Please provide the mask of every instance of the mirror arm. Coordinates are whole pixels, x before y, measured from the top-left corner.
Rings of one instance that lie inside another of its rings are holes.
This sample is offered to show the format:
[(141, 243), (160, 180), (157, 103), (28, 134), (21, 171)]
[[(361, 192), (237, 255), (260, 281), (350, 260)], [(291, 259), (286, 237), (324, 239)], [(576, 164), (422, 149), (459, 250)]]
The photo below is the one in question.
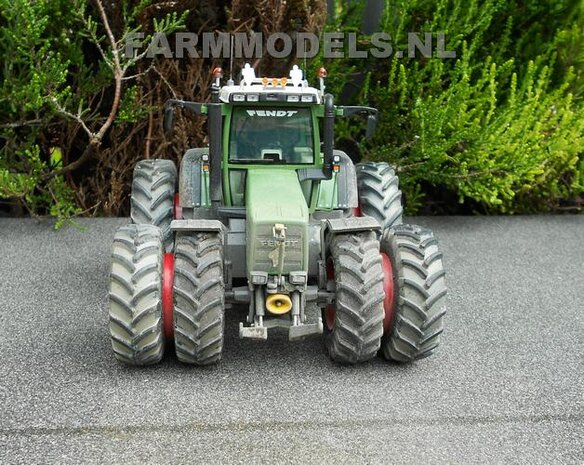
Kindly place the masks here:
[(202, 114), (206, 114), (206, 104), (202, 103), (173, 99), (169, 99), (165, 104), (165, 111), (169, 109), (169, 108), (173, 109), (177, 107), (186, 109), (198, 115)]
[(338, 109), (342, 110), (342, 114), (341, 116), (345, 117), (350, 116), (354, 114), (362, 114), (377, 117), (379, 111), (375, 108), (363, 106), (337, 106)]

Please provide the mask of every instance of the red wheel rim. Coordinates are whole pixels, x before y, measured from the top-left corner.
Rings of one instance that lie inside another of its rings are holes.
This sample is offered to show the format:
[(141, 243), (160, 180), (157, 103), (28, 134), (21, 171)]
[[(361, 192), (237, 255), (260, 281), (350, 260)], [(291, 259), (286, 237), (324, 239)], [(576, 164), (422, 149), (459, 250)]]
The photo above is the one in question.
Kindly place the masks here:
[(174, 255), (171, 253), (165, 253), (163, 261), (163, 271), (162, 294), (163, 325), (165, 337), (169, 338), (173, 338), (173, 291), (174, 269)]
[(183, 217), (182, 207), (180, 204), (180, 197), (179, 193), (176, 193), (174, 197), (174, 219), (182, 219)]
[(382, 266), (384, 277), (383, 283), (385, 295), (383, 303), (384, 311), (384, 318), (383, 322), (384, 334), (388, 332), (393, 324), (394, 312), (394, 300), (395, 294), (393, 276), (393, 269), (391, 261), (386, 253), (381, 252)]
[[(331, 331), (333, 330), (336, 317), (336, 309), (334, 304), (328, 304), (325, 310), (325, 322), (327, 329)], [(331, 258), (328, 258), (326, 266), (326, 272), (327, 282), (335, 279), (334, 267), (333, 262)]]

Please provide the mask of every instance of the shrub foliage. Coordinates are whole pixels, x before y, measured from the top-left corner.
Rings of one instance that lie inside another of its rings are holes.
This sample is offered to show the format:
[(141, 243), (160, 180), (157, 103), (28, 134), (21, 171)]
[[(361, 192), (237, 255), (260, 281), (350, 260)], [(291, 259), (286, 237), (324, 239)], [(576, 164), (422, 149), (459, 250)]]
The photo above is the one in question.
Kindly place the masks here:
[[(445, 32), (447, 49), (456, 51), (457, 58), (324, 59), (318, 55), (310, 65), (312, 72), (323, 64), (330, 72), (326, 87), (345, 103), (365, 103), (380, 108), (380, 121), (375, 138), (364, 144), (362, 125), (340, 121), (337, 142), (372, 159), (390, 161), (399, 170), (409, 212), (460, 212), (519, 213), (554, 210), (584, 192), (584, 69), (583, 18), (582, 3), (577, 0), (538, 1), (500, 0), (387, 0), (378, 30), (391, 34), (393, 50), (407, 50), (407, 32)], [(99, 0), (0, 0), (0, 205), (3, 211), (49, 214), (63, 221), (77, 214), (125, 215), (128, 209), (128, 193), (133, 166), (139, 159), (159, 157), (179, 160), (186, 148), (205, 143), (205, 122), (185, 114), (178, 118), (173, 143), (162, 134), (162, 106), (167, 98), (207, 100), (212, 67), (228, 64), (204, 58), (166, 59), (126, 58), (121, 52), (128, 33), (142, 31), (148, 36), (159, 31), (259, 31), (264, 33), (300, 31), (321, 32), (326, 16), (326, 2), (313, 0), (264, 0), (221, 2), (130, 0), (103, 2)], [(338, 1), (325, 30), (357, 31), (359, 47), (367, 49), (372, 38), (361, 33), (365, 3)], [(294, 60), (274, 61), (268, 57), (254, 64), (262, 69), (287, 69)]]
[[(457, 59), (430, 58), (371, 60), (366, 64), (349, 60), (331, 60), (326, 63), (330, 74), (341, 77), (334, 80), (331, 86), (337, 94), (345, 95), (349, 85), (344, 77), (359, 70), (364, 83), (352, 99), (380, 108), (380, 125), (373, 142), (362, 149), (372, 159), (389, 161), (398, 167), (410, 213), (426, 207), (425, 211), (469, 211), (493, 213), (521, 213), (556, 209), (564, 200), (577, 198), (584, 190), (584, 142), (583, 69), (584, 59), (582, 2), (562, 0), (556, 2), (479, 0), (388, 1), (379, 29), (390, 34), (394, 50), (407, 50), (407, 31), (446, 33), (447, 49), (456, 51)], [(339, 2), (331, 29), (359, 29), (361, 14), (358, 8)], [(341, 136), (359, 141), (362, 133), (355, 125), (345, 125)], [(361, 45), (365, 50), (369, 44), (369, 38), (361, 35)]]

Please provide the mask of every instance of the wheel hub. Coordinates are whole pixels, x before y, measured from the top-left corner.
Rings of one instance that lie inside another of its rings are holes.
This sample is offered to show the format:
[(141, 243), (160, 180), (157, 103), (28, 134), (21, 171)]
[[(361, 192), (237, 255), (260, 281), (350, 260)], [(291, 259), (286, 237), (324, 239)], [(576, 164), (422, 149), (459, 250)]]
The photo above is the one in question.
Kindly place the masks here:
[(388, 255), (384, 252), (381, 252), (382, 266), (384, 277), (383, 283), (385, 295), (383, 303), (384, 309), (384, 318), (383, 322), (384, 334), (386, 334), (391, 328), (393, 324), (395, 301), (395, 294), (393, 276), (393, 267)]
[[(332, 331), (334, 326), (336, 315), (336, 310), (334, 304), (330, 304), (326, 306), (325, 312), (325, 324), (328, 330)], [(331, 258), (328, 258), (326, 265), (326, 271), (327, 281), (334, 281), (335, 277), (334, 266), (333, 262)]]
[(176, 193), (174, 197), (173, 207), (173, 211), (174, 219), (181, 219), (183, 218), (183, 214), (182, 207), (180, 203), (180, 194)]
[(173, 338), (174, 333), (173, 322), (173, 292), (174, 270), (174, 253), (165, 253), (163, 261), (162, 298), (163, 322), (164, 333), (166, 338)]

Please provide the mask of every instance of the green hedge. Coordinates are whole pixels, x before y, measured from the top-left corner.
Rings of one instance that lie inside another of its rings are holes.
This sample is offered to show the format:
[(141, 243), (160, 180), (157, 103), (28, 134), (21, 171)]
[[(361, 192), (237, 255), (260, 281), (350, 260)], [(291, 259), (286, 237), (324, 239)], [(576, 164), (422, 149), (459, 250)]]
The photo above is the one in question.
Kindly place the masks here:
[[(458, 0), (387, 1), (380, 29), (391, 35), (394, 50), (407, 50), (407, 32), (445, 32), (448, 50), (456, 51), (457, 59), (430, 58), (371, 60), (366, 64), (348, 59), (318, 60), (315, 66), (325, 65), (332, 76), (328, 89), (341, 96), (351, 86), (346, 77), (365, 68), (364, 84), (353, 100), (380, 108), (381, 116), (376, 137), (364, 149), (370, 159), (388, 161), (398, 168), (409, 211), (470, 211), (492, 213), (523, 213), (554, 210), (564, 200), (574, 199), (584, 191), (584, 139), (583, 72), (584, 56), (582, 3), (578, 1), (539, 2)], [(336, 19), (329, 29), (359, 30), (362, 10), (339, 1), (336, 10)], [(346, 123), (339, 134), (340, 138), (362, 139), (362, 129)], [(369, 43), (368, 37), (361, 36), (361, 45), (365, 50)]]
[[(537, 1), (533, 0), (387, 0), (379, 29), (391, 35), (394, 50), (406, 50), (407, 32), (446, 33), (448, 49), (457, 51), (457, 59), (416, 58), (312, 60), (311, 81), (315, 69), (323, 65), (330, 71), (326, 89), (352, 103), (370, 104), (381, 110), (377, 136), (363, 144), (363, 125), (340, 121), (337, 134), (340, 144), (360, 148), (367, 158), (390, 161), (399, 170), (408, 212), (438, 212), (521, 213), (553, 210), (584, 192), (584, 43), (583, 6), (580, 0)], [(133, 64), (127, 72), (138, 76), (124, 81), (121, 104), (113, 125), (96, 138), (110, 111), (114, 93), (111, 50), (94, 0), (0, 0), (0, 200), (3, 212), (9, 204), (35, 214), (49, 214), (63, 220), (78, 214), (127, 214), (127, 196), (133, 164), (143, 156), (144, 141), (151, 142), (153, 156), (164, 154), (178, 161), (183, 148), (204, 140), (203, 123), (183, 119), (172, 151), (160, 126), (161, 102), (176, 93), (185, 98), (205, 98), (211, 60), (171, 62), (162, 60)], [(234, 1), (225, 9), (223, 2), (207, 2), (196, 5), (189, 1), (125, 0), (121, 2), (104, 2), (115, 37), (123, 43), (124, 35), (133, 30), (175, 30), (185, 26), (193, 31), (240, 28), (241, 20), (259, 11), (249, 28), (271, 32), (284, 27), (274, 23), (269, 5), (262, 1)], [(322, 24), (324, 2), (305, 0), (285, 3), (287, 17), (302, 30), (318, 31)], [(360, 31), (365, 2), (338, 2), (327, 30)], [(96, 144), (88, 162), (74, 166), (92, 142)], [(367, 48), (370, 37), (359, 35), (360, 47)], [(355, 73), (361, 73), (362, 82), (354, 86)], [(188, 5), (196, 9), (187, 14)]]

